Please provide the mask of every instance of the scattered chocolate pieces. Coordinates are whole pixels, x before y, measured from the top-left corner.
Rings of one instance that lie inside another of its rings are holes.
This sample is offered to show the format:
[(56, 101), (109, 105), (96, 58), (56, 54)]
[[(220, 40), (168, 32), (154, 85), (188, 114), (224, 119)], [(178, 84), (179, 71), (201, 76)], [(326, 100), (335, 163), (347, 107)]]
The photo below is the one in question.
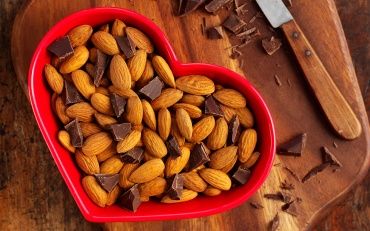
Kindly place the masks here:
[(118, 183), (119, 181), (119, 174), (95, 174), (95, 179), (96, 177), (97, 181), (104, 190), (108, 192), (111, 192)]
[(234, 115), (230, 121), (228, 128), (229, 132), (228, 143), (230, 144), (234, 144), (238, 141), (240, 134), (240, 122), (238, 117), (236, 116), (238, 115)]
[(131, 58), (135, 54), (136, 50), (136, 46), (129, 36), (125, 35), (127, 36), (115, 36), (116, 41), (123, 53), (127, 58)]
[(300, 179), (296, 173), (288, 167), (287, 166), (283, 166), (283, 170), (284, 169), (290, 173), (296, 180), (300, 182)]
[(245, 26), (246, 26), (246, 23), (241, 20), (236, 14), (231, 14), (224, 22), (222, 25), (227, 29), (236, 34)]
[(215, 116), (220, 117), (224, 116), (224, 114), (219, 104), (214, 98), (212, 95), (210, 96), (208, 96), (205, 101), (205, 105), (204, 114), (211, 115)]
[(125, 110), (125, 107), (127, 102), (125, 98), (114, 93), (110, 95), (110, 101), (115, 114), (117, 118), (121, 116)]
[(256, 202), (251, 202), (249, 203), (253, 208), (257, 209), (261, 209), (264, 208), (262, 205)]
[(178, 174), (177, 174), (171, 178), (169, 183), (170, 187), (167, 193), (170, 198), (174, 200), (180, 200), (182, 193), (183, 189), (183, 185), (184, 179), (182, 175)]
[(97, 50), (96, 62), (95, 67), (94, 84), (97, 88), (100, 85), (101, 81), (102, 78), (106, 68), (108, 65), (108, 56), (102, 52), (98, 49)]
[(140, 163), (144, 156), (144, 151), (143, 149), (139, 147), (136, 147), (132, 149), (124, 154), (120, 156), (120, 159), (125, 163), (131, 163), (135, 164), (136, 163)]
[(205, 0), (180, 0), (179, 3), (178, 12), (178, 16), (183, 16), (188, 14), (196, 10)]
[(201, 144), (196, 144), (193, 149), (189, 159), (188, 166), (188, 171), (190, 171), (210, 161), (210, 159), (207, 152), (207, 148), (203, 142), (199, 143)]
[(274, 231), (278, 230), (279, 225), (280, 221), (279, 222), (279, 217), (278, 212), (273, 219), (269, 224), (268, 230), (270, 231)]
[(138, 186), (137, 184), (131, 187), (131, 188), (121, 195), (121, 196), (118, 200), (121, 206), (132, 211), (136, 212), (137, 209), (141, 203), (139, 189), (138, 191)]
[(282, 182), (281, 181), (280, 187), (281, 189), (288, 190), (294, 190), (295, 188), (294, 184), (290, 183), (285, 180)]
[(207, 35), (208, 39), (222, 39), (223, 37), (223, 30), (221, 26), (214, 26), (216, 27), (212, 27), (207, 30)]
[(289, 194), (282, 192), (278, 192), (275, 194), (264, 194), (264, 197), (268, 199), (275, 200), (277, 200), (287, 203), (291, 201), (291, 196)]
[(319, 173), (323, 171), (323, 170), (331, 164), (328, 163), (325, 163), (321, 164), (311, 169), (302, 179), (302, 183), (306, 182), (308, 180), (314, 176), (315, 176)]
[(295, 201), (290, 201), (292, 202), (289, 202), (285, 204), (281, 207), (282, 211), (283, 211), (293, 216), (298, 216), (298, 209), (297, 209)]
[(328, 163), (332, 166), (335, 166), (339, 168), (343, 166), (342, 165), (338, 159), (334, 156), (335, 155), (331, 153), (328, 148), (324, 147), (321, 148), (322, 152), (322, 158), (324, 163)]
[(63, 60), (68, 57), (74, 53), (74, 51), (70, 42), (70, 40), (68, 36), (64, 36), (56, 40), (51, 44), (48, 46), (47, 50), (57, 56), (59, 59)]
[(239, 166), (237, 170), (236, 170), (232, 176), (232, 179), (236, 181), (236, 182), (240, 184), (244, 184), (248, 181), (251, 174), (251, 172), (248, 168), (244, 168), (241, 166)]
[(282, 84), (280, 80), (278, 75), (274, 75), (274, 78), (276, 83), (279, 87), (283, 85)]
[(167, 150), (168, 148), (168, 153), (169, 155), (177, 157), (181, 155), (181, 151), (178, 143), (176, 138), (172, 136), (166, 141)]
[(116, 141), (120, 141), (124, 139), (131, 131), (131, 124), (129, 123), (122, 123), (120, 124), (113, 124), (108, 127), (112, 134), (114, 140)]
[(80, 94), (73, 84), (69, 83), (68, 81), (64, 81), (64, 89), (63, 94), (65, 105), (68, 105), (72, 104), (82, 102), (83, 100), (82, 96)]
[(146, 85), (139, 90), (140, 93), (144, 95), (151, 100), (153, 100), (157, 98), (161, 93), (164, 84), (160, 79), (159, 77), (156, 77), (153, 79)]
[(74, 119), (66, 125), (65, 126), (66, 131), (67, 131), (70, 136), (70, 138), (72, 146), (79, 148), (82, 147), (83, 141), (83, 136), (82, 132), (78, 119)]
[(276, 38), (273, 35), (271, 38), (267, 39), (263, 39), (262, 41), (262, 45), (267, 54), (270, 55), (274, 54), (281, 46), (282, 45), (281, 40)]
[(233, 0), (211, 0), (205, 7), (206, 11), (210, 13), (214, 13), (220, 9), (222, 7), (228, 3), (232, 1)]
[(294, 137), (290, 140), (285, 143), (281, 144), (277, 149), (277, 154), (281, 155), (296, 156), (301, 156), (303, 151), (304, 150), (307, 138), (307, 134), (305, 133), (304, 133)]

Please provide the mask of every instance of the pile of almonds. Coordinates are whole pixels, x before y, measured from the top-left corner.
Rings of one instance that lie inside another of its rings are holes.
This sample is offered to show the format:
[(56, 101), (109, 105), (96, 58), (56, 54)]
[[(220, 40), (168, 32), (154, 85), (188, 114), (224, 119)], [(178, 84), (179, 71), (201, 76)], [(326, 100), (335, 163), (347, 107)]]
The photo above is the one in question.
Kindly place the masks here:
[(135, 211), (142, 201), (147, 201), (151, 198), (166, 203), (174, 203), (192, 200), (201, 193), (207, 196), (216, 196), (232, 187), (246, 183), (250, 175), (250, 169), (261, 155), (254, 150), (257, 142), (257, 132), (253, 128), (254, 121), (244, 96), (236, 90), (217, 85), (208, 77), (199, 75), (182, 76), (176, 79), (165, 59), (154, 53), (154, 48), (149, 38), (138, 29), (127, 26), (120, 20), (116, 20), (111, 24), (107, 24), (95, 30), (89, 25), (82, 25), (73, 29), (65, 36), (54, 41), (48, 48), (51, 54), (51, 64), (46, 64), (44, 70), (46, 79), (54, 93), (52, 97), (52, 108), (64, 126), (58, 133), (59, 142), (73, 154), (77, 164), (84, 174), (82, 178), (82, 185), (87, 194), (96, 205), (103, 207), (116, 203), (125, 208)]

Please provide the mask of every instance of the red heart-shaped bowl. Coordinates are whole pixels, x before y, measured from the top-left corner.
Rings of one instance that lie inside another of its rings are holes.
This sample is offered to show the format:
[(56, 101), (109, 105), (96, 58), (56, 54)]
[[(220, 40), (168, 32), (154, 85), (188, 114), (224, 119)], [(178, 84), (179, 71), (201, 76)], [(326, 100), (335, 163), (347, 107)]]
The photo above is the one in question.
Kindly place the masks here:
[[(237, 73), (222, 67), (213, 65), (196, 63), (188, 64), (183, 64), (179, 62), (169, 42), (162, 31), (149, 19), (137, 13), (128, 10), (116, 8), (95, 8), (77, 12), (65, 18), (58, 23), (46, 34), (37, 47), (31, 62), (28, 79), (29, 94), (34, 114), (40, 129), (59, 170), (84, 217), (89, 221), (98, 222), (134, 221), (180, 219), (198, 217), (222, 212), (240, 205), (256, 192), (265, 180), (272, 166), (275, 150), (275, 136), (273, 122), (269, 111), (261, 96), (249, 82)], [(88, 197), (82, 188), (81, 181), (82, 175), (74, 161), (73, 155), (61, 146), (57, 138), (58, 131), (61, 127), (53, 113), (51, 105), (51, 93), (43, 76), (43, 69), (45, 64), (50, 62), (50, 57), (46, 48), (57, 38), (64, 35), (73, 28), (82, 24), (88, 24), (94, 26), (109, 22), (115, 19), (120, 19), (129, 25), (136, 27), (148, 35), (152, 40), (157, 50), (168, 62), (176, 77), (193, 74), (198, 74), (208, 76), (218, 83), (234, 88), (244, 94), (255, 117), (256, 127), (258, 134), (258, 149), (261, 153), (261, 157), (253, 169), (250, 180), (244, 185), (223, 193), (215, 197), (199, 196), (191, 201), (174, 204), (166, 204), (155, 202), (146, 202), (142, 204), (136, 213), (123, 209), (116, 205), (104, 208), (97, 207)]]

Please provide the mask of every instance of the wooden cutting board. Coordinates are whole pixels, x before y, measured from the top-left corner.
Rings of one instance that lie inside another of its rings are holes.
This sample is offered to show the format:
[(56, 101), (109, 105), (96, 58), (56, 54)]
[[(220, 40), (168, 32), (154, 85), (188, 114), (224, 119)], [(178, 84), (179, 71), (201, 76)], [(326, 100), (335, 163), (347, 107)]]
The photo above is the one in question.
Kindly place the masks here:
[[(200, 10), (182, 18), (172, 15), (177, 1), (163, 0), (134, 1), (114, 0), (95, 1), (91, 0), (70, 1), (56, 0), (30, 0), (19, 12), (13, 27), (12, 42), (12, 52), (13, 64), (22, 87), (27, 93), (27, 71), (32, 54), (38, 42), (49, 28), (62, 18), (77, 10), (100, 6), (114, 6), (132, 9), (152, 19), (166, 33), (180, 60), (184, 62), (203, 62), (221, 65), (244, 74), (262, 94), (272, 113), (275, 122), (278, 144), (299, 133), (308, 132), (308, 140), (304, 155), (300, 158), (277, 156), (271, 174), (260, 190), (249, 201), (259, 203), (265, 207), (256, 211), (248, 203), (225, 213), (202, 218), (167, 222), (117, 223), (103, 224), (106, 230), (134, 230), (138, 229), (165, 230), (179, 229), (184, 230), (265, 230), (270, 220), (279, 212), (280, 220), (280, 230), (302, 230), (309, 229), (328, 213), (334, 205), (343, 198), (348, 191), (364, 177), (369, 167), (369, 134), (368, 121), (341, 24), (333, 0), (295, 0), (291, 11), (323, 61), (329, 72), (362, 123), (363, 131), (361, 137), (353, 141), (344, 141), (335, 136), (315, 101), (294, 57), (286, 44), (272, 56), (266, 55), (261, 47), (260, 39), (274, 35), (281, 38), (280, 33), (270, 31), (264, 18), (258, 18), (249, 26), (257, 26), (262, 35), (243, 49), (243, 55), (237, 60), (229, 59), (230, 47), (235, 43), (234, 39), (207, 40), (201, 32), (202, 17), (206, 18), (207, 26), (219, 25), (227, 15), (224, 9), (219, 15), (211, 16)], [(337, 173), (327, 169), (306, 183), (300, 183), (283, 167), (286, 166), (292, 170), (301, 178), (313, 167), (321, 163), (320, 146), (327, 146), (344, 165)], [(263, 198), (264, 193), (274, 193), (280, 190), (279, 185), (284, 180), (293, 183), (295, 188), (291, 193), (303, 200), (299, 205), (299, 214), (296, 218), (280, 210), (282, 203)], [(256, 14), (256, 4), (248, 0), (247, 12), (245, 16), (246, 22)], [(282, 85), (278, 87), (273, 76), (278, 75)], [(244, 64), (242, 70), (238, 67), (242, 59)], [(334, 141), (338, 147), (333, 146)]]

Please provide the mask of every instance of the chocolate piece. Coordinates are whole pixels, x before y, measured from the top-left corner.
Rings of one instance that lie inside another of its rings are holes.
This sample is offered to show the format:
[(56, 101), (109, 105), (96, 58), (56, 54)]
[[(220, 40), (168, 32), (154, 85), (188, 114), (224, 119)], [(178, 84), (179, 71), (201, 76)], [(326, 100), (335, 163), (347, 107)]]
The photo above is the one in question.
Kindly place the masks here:
[(136, 51), (136, 46), (130, 37), (126, 35), (127, 36), (115, 36), (116, 41), (123, 53), (126, 57), (126, 58), (130, 58), (133, 57)]
[(137, 147), (135, 148), (134, 148), (124, 154), (120, 156), (121, 160), (126, 163), (131, 163), (135, 164), (136, 163), (140, 163), (144, 156), (143, 154), (144, 152), (143, 148)]
[(108, 192), (111, 192), (118, 183), (119, 181), (119, 174), (95, 174), (95, 177), (102, 188)]
[(232, 1), (230, 0), (213, 0), (209, 2), (205, 7), (206, 11), (210, 13), (214, 13), (220, 9), (222, 7), (228, 3)]
[(325, 163), (321, 164), (311, 169), (302, 179), (302, 183), (306, 182), (308, 180), (314, 176), (315, 176), (319, 173), (323, 171), (327, 166), (328, 168), (329, 163)]
[(219, 104), (214, 98), (213, 96), (210, 96), (206, 98), (205, 102), (205, 106), (204, 113), (208, 115), (212, 115), (220, 117), (224, 116), (224, 114)]
[(157, 98), (161, 93), (163, 86), (164, 88), (164, 83), (162, 82), (158, 76), (153, 79), (146, 85), (139, 90), (139, 92), (151, 100), (153, 100)]
[(240, 166), (239, 166), (237, 170), (236, 170), (232, 176), (233, 180), (240, 184), (244, 184), (248, 181), (251, 174), (250, 170), (248, 168), (244, 168)]
[(210, 159), (207, 152), (207, 148), (203, 142), (199, 143), (201, 144), (196, 144), (193, 149), (189, 159), (188, 171), (190, 171), (210, 161)]
[(179, 1), (178, 16), (183, 16), (192, 12), (193, 11), (194, 11), (206, 0), (181, 0)]
[(207, 30), (207, 35), (208, 39), (222, 39), (223, 37), (223, 31), (221, 26), (214, 26), (216, 27), (212, 27)]
[(284, 169), (290, 173), (296, 180), (300, 182), (300, 179), (296, 173), (288, 167), (287, 166), (283, 166), (283, 170)]
[(183, 189), (183, 185), (184, 179), (182, 175), (178, 174), (177, 174), (171, 178), (169, 183), (170, 187), (167, 193), (170, 198), (174, 200), (180, 200), (181, 198), (182, 193)]
[(322, 149), (322, 158), (324, 163), (329, 163), (331, 166), (342, 167), (342, 165), (339, 161), (334, 155), (334, 154), (331, 153), (328, 148), (324, 147), (320, 148)]
[(78, 119), (74, 119), (66, 125), (65, 124), (65, 128), (67, 131), (69, 133), (72, 146), (79, 148), (82, 147), (83, 141), (83, 136), (82, 132)]
[(66, 105), (68, 105), (76, 103), (82, 102), (83, 100), (82, 96), (80, 95), (78, 91), (75, 87), (74, 85), (67, 81), (64, 81), (64, 87), (63, 96), (65, 104)]
[(130, 210), (136, 212), (137, 208), (139, 207), (141, 203), (139, 189), (138, 191), (138, 186), (137, 184), (131, 187), (131, 188), (121, 195), (121, 196), (118, 201), (119, 201), (119, 203), (122, 207)]
[(279, 146), (277, 149), (277, 154), (281, 155), (296, 156), (301, 156), (303, 151), (304, 150), (307, 138), (307, 134), (305, 133), (298, 135), (293, 138), (290, 140), (280, 145)]
[(274, 54), (281, 46), (282, 45), (281, 40), (276, 38), (273, 36), (269, 39), (263, 39), (262, 41), (262, 45), (267, 54), (270, 55)]
[(281, 181), (280, 187), (281, 189), (288, 190), (293, 190), (295, 188), (294, 185), (295, 184), (290, 183), (285, 180), (282, 182)]
[(271, 222), (270, 222), (268, 230), (270, 231), (274, 231), (278, 230), (279, 225), (280, 221), (279, 222), (279, 217), (278, 213), (277, 213)]
[(166, 142), (167, 150), (168, 148), (168, 153), (169, 155), (177, 157), (181, 155), (181, 151), (178, 143), (175, 137), (171, 136)]
[(124, 139), (131, 131), (131, 124), (129, 123), (123, 123), (119, 124), (113, 124), (108, 127), (112, 134), (115, 141), (120, 141)]
[(298, 212), (295, 201), (291, 201), (291, 202), (285, 204), (281, 207), (282, 211), (283, 211), (293, 216), (297, 216), (298, 214)]
[(51, 44), (48, 46), (47, 50), (58, 57), (59, 59), (63, 60), (68, 57), (74, 53), (74, 51), (70, 42), (70, 40), (68, 36), (64, 36), (56, 40)]
[(234, 144), (238, 141), (240, 134), (240, 122), (238, 117), (236, 116), (238, 115), (234, 115), (230, 121), (228, 127), (229, 133), (228, 131), (229, 136), (228, 138), (228, 142), (230, 145)]
[(110, 101), (113, 108), (115, 114), (117, 118), (121, 116), (125, 110), (125, 107), (127, 102), (125, 98), (114, 93), (110, 95)]
[(248, 203), (254, 208), (256, 209), (260, 209), (264, 208), (261, 204), (253, 202)]
[(291, 201), (291, 195), (284, 192), (278, 192), (275, 194), (264, 194), (264, 197), (268, 199), (275, 200), (279, 200), (283, 202), (287, 203)]
[(229, 30), (235, 34), (237, 34), (245, 25), (246, 27), (246, 23), (239, 18), (236, 14), (231, 14), (224, 22), (222, 25)]
[(101, 81), (102, 78), (106, 68), (108, 65), (108, 56), (102, 52), (98, 49), (97, 48), (96, 61), (94, 75), (94, 84), (97, 88), (100, 85)]

